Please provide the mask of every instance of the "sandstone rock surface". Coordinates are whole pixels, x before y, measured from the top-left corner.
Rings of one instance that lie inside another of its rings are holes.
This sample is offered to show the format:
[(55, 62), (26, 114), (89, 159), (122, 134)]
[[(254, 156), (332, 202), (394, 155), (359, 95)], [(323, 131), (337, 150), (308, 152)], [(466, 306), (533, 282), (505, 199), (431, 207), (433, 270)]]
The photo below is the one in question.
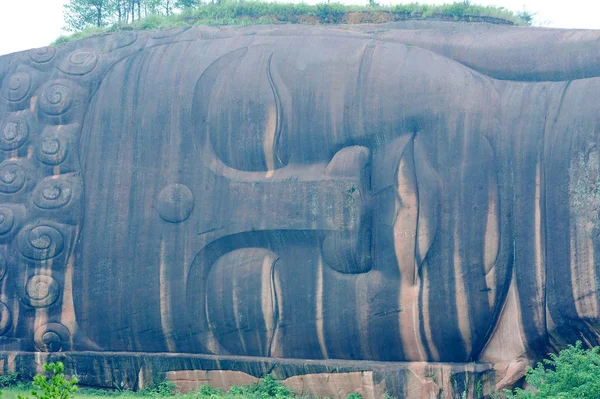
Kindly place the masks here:
[[(0, 57), (0, 344), (5, 368), (34, 371), (38, 367), (28, 352), (58, 353), (71, 367), (98, 370), (87, 363), (95, 358), (124, 369), (89, 378), (97, 385), (119, 378), (138, 387), (144, 367), (136, 354), (162, 353), (159, 372), (190, 370), (243, 372), (258, 378), (269, 369), (256, 367), (253, 359), (295, 359), (281, 376), (307, 385), (305, 374), (331, 373), (327, 361), (341, 361), (349, 374), (332, 378), (358, 386), (352, 376), (374, 371), (373, 387), (385, 380), (388, 391), (409, 396), (409, 378), (417, 378), (425, 391), (438, 396), (485, 379), (485, 387), (517, 381), (525, 363), (578, 339), (597, 345), (600, 334), (599, 272), (600, 258), (600, 32), (423, 21), (354, 26), (272, 26), (237, 28), (192, 27), (161, 31), (119, 33)], [(433, 383), (413, 365), (422, 362), (458, 363), (445, 376), (458, 372), (468, 377)], [(412, 362), (397, 373), (380, 362)], [(481, 371), (460, 372), (471, 361), (482, 362)], [(173, 358), (200, 355), (195, 366)], [(311, 370), (306, 361), (322, 361), (321, 370)]]

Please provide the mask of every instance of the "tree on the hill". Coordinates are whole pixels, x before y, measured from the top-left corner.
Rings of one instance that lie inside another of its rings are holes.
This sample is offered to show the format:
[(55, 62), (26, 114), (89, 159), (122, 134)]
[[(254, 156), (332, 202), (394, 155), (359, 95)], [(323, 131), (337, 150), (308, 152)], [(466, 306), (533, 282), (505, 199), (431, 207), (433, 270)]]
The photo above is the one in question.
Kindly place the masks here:
[(132, 23), (135, 19), (136, 3), (137, 5), (137, 13), (138, 17), (137, 18), (138, 20), (141, 19), (141, 1), (139, 0), (131, 0), (131, 15)]
[(141, 4), (143, 8), (143, 16), (154, 15), (170, 15), (172, 12), (172, 0), (142, 0)]
[(528, 25), (532, 25), (535, 17), (536, 13), (531, 12), (526, 9), (522, 9), (524, 10), (517, 12), (517, 16), (526, 24)]
[(183, 9), (192, 8), (198, 6), (199, 2), (198, 0), (176, 0), (175, 5), (176, 8)]
[(173, 13), (173, 7), (182, 8), (193, 7), (199, 4), (199, 0), (156, 0), (71, 0), (65, 5), (64, 16), (67, 31), (79, 31), (91, 26), (102, 27), (114, 23), (121, 22), (130, 23), (150, 15), (169, 15)]
[(116, 22), (129, 22), (130, 10), (130, 6), (131, 0), (112, 0), (112, 6), (111, 10), (116, 18)]
[(108, 18), (110, 15), (108, 0), (70, 0), (69, 3), (64, 6), (64, 17), (66, 25), (66, 30), (71, 31), (78, 31), (90, 26), (95, 26), (100, 27), (105, 26), (108, 22)]

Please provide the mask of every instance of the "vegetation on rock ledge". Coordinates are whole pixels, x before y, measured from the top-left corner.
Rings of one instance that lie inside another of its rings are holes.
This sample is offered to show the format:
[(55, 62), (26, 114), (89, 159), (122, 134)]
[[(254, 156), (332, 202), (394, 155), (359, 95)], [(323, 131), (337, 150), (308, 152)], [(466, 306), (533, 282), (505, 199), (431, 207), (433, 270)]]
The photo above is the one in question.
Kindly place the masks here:
[[(136, 392), (120, 389), (110, 391), (86, 388), (78, 391), (76, 378), (66, 378), (62, 362), (44, 364), (45, 374), (37, 374), (30, 386), (33, 399), (98, 399), (109, 396), (124, 399), (141, 399), (145, 397), (156, 398), (193, 399), (301, 399), (291, 389), (269, 375), (250, 385), (233, 386), (227, 392), (207, 386), (201, 386), (198, 391), (187, 394), (175, 393), (175, 383), (164, 381)], [(600, 398), (600, 346), (585, 350), (581, 342), (577, 342), (575, 346), (570, 345), (558, 354), (551, 354), (534, 368), (528, 369), (525, 379), (533, 389), (524, 390), (517, 388), (513, 391), (506, 390), (502, 393), (498, 392), (492, 394), (491, 398), (522, 399), (545, 399)], [(7, 373), (0, 377), (0, 387), (4, 389), (3, 399), (29, 399), (21, 395), (27, 386), (17, 373)], [(463, 392), (461, 397), (482, 397), (481, 385), (479, 383), (476, 393)], [(347, 399), (362, 399), (361, 394), (351, 393)], [(393, 398), (386, 394), (385, 399)]]
[[(135, 392), (123, 389), (117, 389), (112, 391), (89, 388), (78, 389), (78, 381), (76, 377), (67, 378), (64, 373), (64, 365), (60, 362), (44, 364), (45, 373), (36, 375), (32, 382), (26, 383), (20, 379), (18, 373), (10, 372), (0, 376), (0, 385), (4, 390), (0, 395), (5, 394), (2, 399), (100, 399), (108, 397), (113, 397), (121, 399), (167, 398), (171, 399), (319, 399), (314, 397), (301, 397), (294, 394), (293, 390), (271, 376), (267, 375), (254, 384), (237, 386), (232, 386), (227, 392), (204, 385), (200, 387), (198, 391), (185, 394), (177, 393), (175, 383), (167, 381), (162, 381)], [(362, 399), (361, 395), (357, 393), (351, 393), (347, 399)], [(26, 397), (27, 393), (31, 394), (32, 398)], [(385, 395), (386, 399), (392, 397)]]
[(441, 5), (430, 5), (413, 3), (393, 6), (380, 6), (374, 0), (365, 6), (325, 3), (316, 5), (283, 3), (272, 3), (260, 1), (229, 1), (223, 0), (215, 3), (199, 4), (182, 8), (181, 12), (165, 11), (158, 8), (138, 14), (139, 18), (131, 20), (113, 16), (107, 11), (100, 20), (91, 13), (75, 23), (69, 24), (69, 15), (66, 11), (67, 28), (74, 34), (59, 37), (53, 44), (58, 44), (105, 33), (132, 30), (160, 29), (198, 25), (213, 25), (217, 26), (230, 25), (279, 24), (331, 24), (378, 23), (403, 20), (419, 20), (430, 19), (472, 22), (482, 21), (503, 24), (530, 25), (532, 15), (526, 12), (516, 13), (500, 7), (474, 5), (467, 1)]
[(525, 377), (527, 382), (534, 389), (524, 390), (517, 388), (514, 392), (506, 391), (506, 397), (510, 399), (562, 399), (581, 398), (600, 399), (600, 345), (589, 349), (584, 349), (580, 340), (574, 346), (570, 345), (567, 349), (560, 351), (558, 355), (551, 354), (534, 368), (529, 368)]

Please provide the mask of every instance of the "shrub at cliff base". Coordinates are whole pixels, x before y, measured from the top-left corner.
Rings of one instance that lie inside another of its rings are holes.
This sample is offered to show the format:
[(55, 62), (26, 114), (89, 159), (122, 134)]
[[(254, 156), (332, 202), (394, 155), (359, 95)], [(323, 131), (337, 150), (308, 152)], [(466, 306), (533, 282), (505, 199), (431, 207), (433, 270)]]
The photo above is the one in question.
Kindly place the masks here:
[[(36, 374), (31, 385), (30, 396), (18, 394), (23, 388), (23, 382), (19, 380), (17, 373), (9, 373), (0, 380), (0, 386), (9, 390), (13, 395), (17, 393), (17, 399), (90, 399), (106, 397), (113, 397), (123, 399), (164, 398), (199, 399), (303, 399), (294, 394), (291, 388), (284, 385), (269, 374), (254, 384), (239, 386), (232, 386), (227, 392), (207, 386), (202, 386), (198, 391), (187, 394), (175, 394), (175, 383), (164, 381), (136, 392), (124, 390), (108, 391), (86, 388), (74, 395), (78, 390), (77, 385), (78, 381), (75, 377), (67, 379), (64, 374), (64, 365), (60, 362), (44, 364), (45, 374)], [(357, 393), (351, 393), (347, 399), (362, 399), (361, 395)], [(386, 399), (391, 397), (385, 395)], [(13, 391), (17, 387), (17, 392)]]
[[(70, 399), (77, 390), (77, 384), (78, 380), (76, 378), (66, 379), (64, 375), (64, 365), (60, 362), (50, 363), (43, 365), (47, 375), (43, 374), (37, 374), (33, 380), (31, 394), (35, 399)], [(18, 399), (30, 399), (26, 396), (18, 395)]]
[(549, 359), (545, 359), (534, 368), (529, 368), (526, 375), (526, 381), (535, 389), (531, 390), (514, 389), (514, 392), (506, 391), (507, 398), (518, 399), (568, 399), (581, 398), (600, 399), (600, 347), (595, 347), (591, 349), (582, 349), (582, 342), (577, 342), (575, 346), (569, 345), (568, 349), (560, 351), (558, 355), (550, 354)]

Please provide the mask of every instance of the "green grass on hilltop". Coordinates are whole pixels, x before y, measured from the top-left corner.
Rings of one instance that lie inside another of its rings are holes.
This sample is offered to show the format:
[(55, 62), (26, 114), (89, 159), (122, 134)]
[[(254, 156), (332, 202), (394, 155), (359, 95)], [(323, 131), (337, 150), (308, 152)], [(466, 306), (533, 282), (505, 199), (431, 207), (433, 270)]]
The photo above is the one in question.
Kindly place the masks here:
[(521, 25), (528, 25), (531, 21), (527, 13), (515, 13), (502, 7), (473, 5), (467, 2), (460, 2), (442, 5), (431, 5), (414, 3), (391, 6), (367, 5), (363, 6), (334, 3), (311, 5), (306, 4), (278, 3), (251, 0), (249, 1), (223, 1), (219, 3), (209, 3), (168, 16), (160, 15), (151, 15), (129, 24), (115, 24), (103, 28), (91, 27), (73, 34), (59, 37), (53, 45), (106, 33), (130, 30), (146, 30), (198, 25), (212, 25), (216, 26), (233, 25), (241, 26), (263, 24), (330, 24), (353, 23), (374, 23), (403, 20), (437, 19), (459, 21), (485, 21)]

